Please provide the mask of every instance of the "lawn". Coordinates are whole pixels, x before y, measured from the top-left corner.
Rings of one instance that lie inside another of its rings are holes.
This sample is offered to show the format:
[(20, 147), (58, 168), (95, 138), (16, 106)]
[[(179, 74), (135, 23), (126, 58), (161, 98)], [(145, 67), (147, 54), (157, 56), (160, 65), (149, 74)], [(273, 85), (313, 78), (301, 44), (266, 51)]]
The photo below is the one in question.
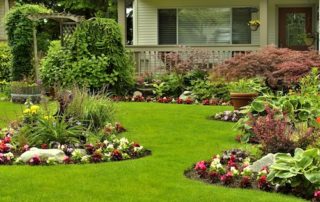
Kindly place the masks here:
[[(153, 152), (152, 156), (140, 159), (111, 163), (80, 165), (40, 167), (20, 166), (6, 166), (0, 167), (0, 182), (2, 186), (0, 193), (0, 201), (113, 201), (247, 201), (300, 201), (296, 198), (281, 195), (249, 190), (231, 189), (209, 185), (199, 182), (190, 180), (184, 177), (183, 171), (193, 163), (207, 158), (211, 155), (226, 149), (241, 147), (234, 140), (235, 131), (232, 130), (233, 124), (209, 120), (205, 118), (216, 112), (228, 109), (228, 107), (216, 107), (135, 103), (121, 103), (116, 105), (118, 110), (118, 119), (129, 130), (124, 135), (131, 140), (137, 141)], [(21, 112), (21, 106), (8, 103), (0, 103), (0, 109), (1, 117), (7, 118), (2, 120), (2, 124), (9, 118), (15, 117), (17, 113)]]

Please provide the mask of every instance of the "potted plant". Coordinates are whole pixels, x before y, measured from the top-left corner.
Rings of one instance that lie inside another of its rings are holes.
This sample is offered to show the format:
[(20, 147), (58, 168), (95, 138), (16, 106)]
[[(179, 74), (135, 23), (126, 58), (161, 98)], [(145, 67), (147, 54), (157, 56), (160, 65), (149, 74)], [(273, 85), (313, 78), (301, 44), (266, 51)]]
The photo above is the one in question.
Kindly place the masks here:
[(252, 20), (248, 22), (248, 24), (250, 27), (251, 31), (257, 31), (260, 26), (260, 21), (258, 20)]
[(232, 105), (233, 105), (235, 110), (239, 110), (242, 107), (246, 106), (252, 102), (258, 95), (258, 93), (261, 89), (261, 85), (257, 80), (251, 79), (248, 80), (242, 79), (236, 82), (231, 82), (229, 85), (230, 96)]
[(38, 84), (25, 82), (26, 81), (22, 81), (20, 82), (11, 82), (10, 88), (11, 92), (11, 98), (12, 102), (17, 103), (25, 103), (27, 99), (30, 99), (32, 103), (39, 103), (41, 99), (41, 88)]

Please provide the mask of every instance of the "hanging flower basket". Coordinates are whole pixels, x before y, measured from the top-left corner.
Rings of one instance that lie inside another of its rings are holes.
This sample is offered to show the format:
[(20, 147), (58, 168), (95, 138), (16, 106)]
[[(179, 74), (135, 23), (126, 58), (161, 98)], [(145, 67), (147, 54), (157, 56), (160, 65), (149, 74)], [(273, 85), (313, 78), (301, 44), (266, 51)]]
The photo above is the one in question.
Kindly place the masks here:
[(249, 28), (250, 26), (251, 31), (257, 31), (260, 26), (260, 21), (258, 20), (252, 20), (248, 22)]
[(315, 42), (315, 38), (313, 34), (306, 34), (305, 38), (304, 36), (304, 41), (305, 45), (310, 46), (314, 45)]
[(261, 25), (250, 25), (251, 32), (252, 31), (257, 31), (260, 26)]

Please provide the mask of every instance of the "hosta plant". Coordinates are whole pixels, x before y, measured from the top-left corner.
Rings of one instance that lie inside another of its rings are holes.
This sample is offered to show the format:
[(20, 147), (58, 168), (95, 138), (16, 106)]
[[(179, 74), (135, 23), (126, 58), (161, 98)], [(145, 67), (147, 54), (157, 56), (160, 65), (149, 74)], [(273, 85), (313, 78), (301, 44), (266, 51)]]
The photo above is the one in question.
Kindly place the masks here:
[(304, 150), (297, 148), (293, 156), (289, 154), (281, 153), (276, 154), (275, 158), (275, 162), (270, 168), (270, 172), (267, 179), (274, 184), (282, 186), (288, 186), (292, 189), (296, 191), (301, 189), (301, 194), (304, 194), (306, 198), (312, 198), (314, 192), (320, 185), (320, 150), (315, 148), (314, 149)]

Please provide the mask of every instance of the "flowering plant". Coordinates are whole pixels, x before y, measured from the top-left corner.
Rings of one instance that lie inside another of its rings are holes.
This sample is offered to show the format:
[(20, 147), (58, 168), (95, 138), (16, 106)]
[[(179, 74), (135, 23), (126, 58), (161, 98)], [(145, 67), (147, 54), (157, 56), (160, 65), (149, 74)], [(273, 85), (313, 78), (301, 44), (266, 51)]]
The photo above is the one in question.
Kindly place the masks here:
[(248, 25), (251, 26), (260, 26), (261, 23), (260, 20), (252, 20), (248, 22)]

